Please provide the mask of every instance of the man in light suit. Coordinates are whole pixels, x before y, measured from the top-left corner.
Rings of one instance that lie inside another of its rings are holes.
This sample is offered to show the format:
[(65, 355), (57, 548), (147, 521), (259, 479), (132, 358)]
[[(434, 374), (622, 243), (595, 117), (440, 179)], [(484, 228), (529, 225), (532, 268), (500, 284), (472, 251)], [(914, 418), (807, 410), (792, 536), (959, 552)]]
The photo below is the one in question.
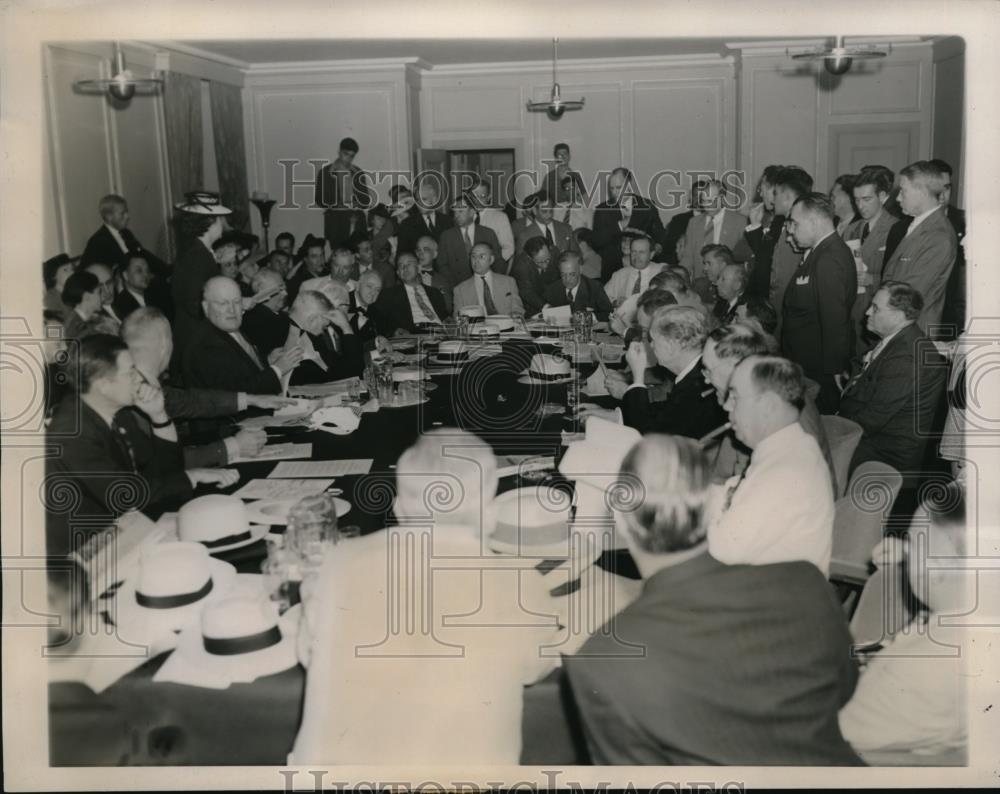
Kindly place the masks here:
[(512, 277), (493, 272), (492, 267), (495, 257), (489, 245), (480, 243), (474, 246), (471, 255), (471, 265), (474, 275), (456, 286), (454, 292), (454, 304), (456, 312), (464, 308), (476, 306), (482, 307), (487, 315), (498, 315), (524, 316), (525, 310), (519, 294), (517, 283)]
[(885, 264), (882, 279), (906, 282), (919, 292), (925, 301), (920, 323), (927, 331), (940, 322), (949, 277), (957, 256), (957, 238), (953, 227), (940, 203), (940, 198), (944, 188), (944, 179), (940, 168), (927, 161), (918, 161), (900, 171), (900, 206), (906, 214), (913, 218), (904, 237)]
[(786, 357), (801, 366), (806, 376), (820, 384), (820, 391), (816, 402), (821, 413), (836, 412), (840, 394), (834, 378), (848, 365), (854, 336), (850, 317), (857, 290), (857, 278), (853, 255), (844, 241), (835, 233), (833, 204), (824, 194), (810, 193), (796, 201), (791, 211), (788, 228), (797, 245), (808, 253), (794, 273), (784, 293), (781, 345)]
[(698, 279), (702, 274), (702, 265), (701, 250), (707, 244), (723, 245), (733, 251), (742, 236), (747, 223), (746, 216), (725, 206), (727, 192), (723, 183), (716, 179), (700, 180), (696, 185), (696, 207), (701, 210), (701, 215), (694, 215), (688, 223), (685, 238), (684, 250), (679, 263), (686, 268), (691, 275), (692, 280)]
[(437, 262), (439, 271), (450, 288), (468, 279), (472, 274), (470, 256), (473, 246), (480, 243), (487, 243), (498, 256), (500, 251), (499, 241), (492, 230), (475, 222), (476, 210), (467, 197), (461, 196), (454, 201), (453, 210), (454, 226), (441, 232)]
[(872, 298), (882, 278), (887, 239), (890, 231), (898, 219), (885, 208), (894, 180), (893, 172), (883, 166), (868, 166), (860, 172), (854, 184), (853, 193), (860, 219), (846, 232), (845, 238), (855, 257), (858, 276), (858, 293), (852, 313), (852, 323), (856, 336), (856, 353), (864, 349), (866, 325), (864, 319)]
[(881, 337), (880, 343), (855, 365), (854, 376), (847, 382), (842, 396), (839, 414), (861, 425), (864, 433), (851, 461), (851, 472), (864, 461), (877, 460), (892, 466), (905, 475), (921, 470), (934, 416), (943, 395), (947, 372), (946, 364), (916, 321), (921, 315), (923, 301), (920, 293), (910, 285), (900, 282), (888, 281), (881, 284), (866, 313), (869, 330)]

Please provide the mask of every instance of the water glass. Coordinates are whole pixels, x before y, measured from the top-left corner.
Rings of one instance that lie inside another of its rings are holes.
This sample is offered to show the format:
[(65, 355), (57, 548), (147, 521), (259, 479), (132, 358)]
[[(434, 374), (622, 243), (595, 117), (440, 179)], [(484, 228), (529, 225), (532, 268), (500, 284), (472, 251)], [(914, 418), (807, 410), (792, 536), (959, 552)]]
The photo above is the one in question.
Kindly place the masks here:
[(459, 315), (456, 319), (456, 334), (457, 338), (462, 340), (469, 339), (470, 318), (465, 315)]
[(306, 565), (311, 567), (320, 564), (325, 548), (336, 543), (338, 538), (336, 508), (332, 497), (324, 493), (305, 497), (295, 504), (289, 514), (286, 532), (289, 547), (297, 553)]

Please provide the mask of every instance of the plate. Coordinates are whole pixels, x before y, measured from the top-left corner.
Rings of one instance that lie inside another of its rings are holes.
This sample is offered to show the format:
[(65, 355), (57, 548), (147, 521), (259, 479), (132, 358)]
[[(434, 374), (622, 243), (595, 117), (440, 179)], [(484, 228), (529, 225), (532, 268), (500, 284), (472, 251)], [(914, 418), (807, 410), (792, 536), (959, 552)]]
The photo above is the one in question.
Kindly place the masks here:
[[(274, 499), (272, 500), (261, 500), (247, 503), (246, 507), (248, 516), (251, 522), (268, 525), (283, 525), (287, 524), (289, 514), (294, 506), (298, 503), (299, 499), (286, 499), (280, 500)], [(338, 518), (346, 514), (352, 509), (352, 505), (344, 499), (333, 497), (333, 501), (335, 506)]]

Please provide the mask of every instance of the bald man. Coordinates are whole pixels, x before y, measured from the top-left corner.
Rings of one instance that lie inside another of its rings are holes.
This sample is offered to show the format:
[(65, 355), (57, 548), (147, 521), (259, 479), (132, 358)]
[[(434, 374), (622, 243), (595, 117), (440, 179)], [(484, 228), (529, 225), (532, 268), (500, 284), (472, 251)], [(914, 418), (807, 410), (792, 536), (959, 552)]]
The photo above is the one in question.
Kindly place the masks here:
[(185, 384), (193, 387), (215, 388), (259, 394), (280, 394), (283, 390), (282, 379), (302, 361), (304, 351), (298, 346), (276, 349), (268, 355), (253, 346), (242, 333), (243, 305), (240, 289), (235, 280), (219, 276), (207, 280), (203, 292), (202, 308), (206, 317), (197, 328), (197, 344), (188, 346), (183, 352), (183, 369)]

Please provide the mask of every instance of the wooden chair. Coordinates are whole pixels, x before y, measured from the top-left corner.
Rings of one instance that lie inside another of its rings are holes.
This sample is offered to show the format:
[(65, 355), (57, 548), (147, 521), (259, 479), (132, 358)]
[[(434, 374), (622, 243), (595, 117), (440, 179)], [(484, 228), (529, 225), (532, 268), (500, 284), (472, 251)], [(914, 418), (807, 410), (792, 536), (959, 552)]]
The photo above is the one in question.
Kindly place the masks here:
[(891, 511), (902, 482), (902, 477), (895, 469), (881, 462), (870, 461), (860, 465), (855, 471), (845, 495), (836, 501), (830, 576), (831, 580), (862, 586), (869, 577), (869, 565), (872, 550), (883, 537), (883, 526)]
[(834, 415), (822, 415), (821, 420), (828, 439), (835, 472), (839, 498), (843, 496), (847, 490), (849, 468), (851, 460), (861, 438), (863, 431), (862, 427), (854, 421)]

